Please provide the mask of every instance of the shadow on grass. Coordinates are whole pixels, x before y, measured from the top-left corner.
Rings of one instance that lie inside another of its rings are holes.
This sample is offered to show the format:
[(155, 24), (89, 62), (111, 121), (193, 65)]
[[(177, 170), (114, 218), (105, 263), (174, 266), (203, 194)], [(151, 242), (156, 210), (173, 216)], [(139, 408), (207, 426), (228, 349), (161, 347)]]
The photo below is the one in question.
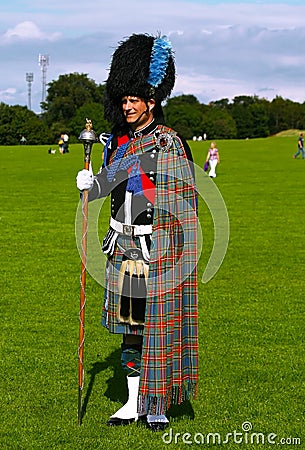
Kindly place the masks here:
[(103, 361), (98, 361), (93, 364), (90, 370), (86, 371), (90, 376), (89, 382), (85, 397), (83, 402), (82, 409), (82, 418), (84, 418), (92, 391), (95, 381), (96, 376), (101, 372), (110, 368), (114, 369), (113, 370), (113, 377), (107, 380), (107, 384), (108, 386), (104, 394), (106, 397), (112, 401), (124, 403), (127, 398), (127, 393), (125, 381), (125, 377), (124, 372), (121, 365), (121, 351), (118, 347), (118, 349), (114, 351)]
[(193, 408), (191, 403), (188, 399), (181, 404), (179, 405), (172, 405), (169, 409), (166, 414), (169, 419), (172, 418), (176, 420), (178, 420), (188, 418), (188, 419), (193, 420), (195, 416)]
[[(107, 380), (107, 388), (104, 394), (109, 400), (116, 402), (125, 403), (127, 400), (127, 389), (125, 381), (125, 374), (121, 365), (121, 349), (119, 348), (114, 351), (102, 362), (99, 361), (94, 363), (91, 368), (87, 373), (90, 375), (90, 379), (82, 407), (82, 420), (85, 415), (96, 377), (99, 373), (111, 367), (114, 372), (112, 377)], [(179, 405), (174, 405), (170, 407), (167, 413), (167, 417), (177, 420), (185, 418), (193, 420), (194, 418), (194, 411), (190, 401), (186, 401)]]

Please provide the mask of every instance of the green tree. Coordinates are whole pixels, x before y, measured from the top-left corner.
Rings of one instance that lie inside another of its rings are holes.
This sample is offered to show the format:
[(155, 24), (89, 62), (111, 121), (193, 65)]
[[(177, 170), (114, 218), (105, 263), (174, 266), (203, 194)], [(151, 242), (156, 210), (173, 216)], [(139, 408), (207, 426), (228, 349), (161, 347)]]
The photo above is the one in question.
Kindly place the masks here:
[(265, 137), (269, 135), (268, 112), (268, 102), (265, 100), (260, 100), (249, 106), (249, 108), (252, 118), (252, 129), (251, 136), (252, 138)]
[(231, 115), (226, 111), (217, 107), (212, 106), (211, 105), (204, 115), (201, 124), (201, 128), (207, 135), (208, 139), (232, 139), (237, 137), (237, 131), (235, 122)]
[(216, 101), (210, 102), (209, 106), (212, 107), (216, 107), (221, 109), (228, 110), (229, 108), (229, 103), (230, 103), (228, 98), (224, 98)]
[(170, 98), (164, 108), (164, 113), (168, 126), (174, 129), (186, 139), (191, 139), (194, 135), (198, 135), (202, 134), (202, 129), (201, 124), (203, 115), (202, 106), (196, 98), (192, 95), (184, 95)]
[(269, 127), (271, 134), (275, 134), (281, 131), (289, 129), (305, 129), (305, 104), (300, 104), (287, 99), (278, 96), (269, 103), (268, 113)]
[(98, 85), (91, 79), (89, 79), (87, 74), (72, 73), (70, 74), (60, 75), (58, 79), (49, 83), (48, 86), (46, 101), (42, 104), (43, 114), (43, 119), (52, 130), (54, 140), (63, 131), (70, 132), (71, 124), (78, 111), (84, 104), (95, 103), (103, 104), (104, 90), (104, 86)]
[(193, 95), (179, 95), (181, 96), (176, 96), (169, 99), (168, 100), (166, 106), (168, 107), (176, 105), (182, 106), (185, 105), (197, 106), (196, 107), (200, 105), (200, 103), (197, 98)]
[(256, 102), (255, 97), (249, 96), (237, 96), (233, 99), (233, 103), (230, 106), (230, 112), (232, 116), (235, 121), (237, 130), (237, 138), (242, 139), (249, 137), (253, 137), (253, 118), (250, 106)]
[(111, 132), (111, 124), (104, 119), (104, 109), (102, 104), (98, 103), (86, 103), (78, 109), (75, 115), (70, 123), (70, 133), (74, 136), (78, 137), (85, 125), (86, 118), (90, 118), (92, 121), (94, 130), (99, 134), (103, 132)]
[(51, 136), (48, 128), (44, 122), (32, 111), (28, 110), (26, 106), (15, 105), (11, 106), (1, 103), (0, 106), (0, 145), (14, 145), (19, 144), (22, 134), (27, 140), (27, 144), (49, 144), (51, 141)]

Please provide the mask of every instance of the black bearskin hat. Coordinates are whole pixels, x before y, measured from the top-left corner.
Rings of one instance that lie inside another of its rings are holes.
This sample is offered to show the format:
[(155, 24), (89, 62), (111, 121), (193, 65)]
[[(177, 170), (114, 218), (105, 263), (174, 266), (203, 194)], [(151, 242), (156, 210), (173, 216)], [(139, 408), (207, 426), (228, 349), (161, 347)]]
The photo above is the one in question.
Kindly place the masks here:
[(117, 125), (123, 124), (123, 119), (121, 103), (122, 97), (126, 95), (135, 96), (147, 99), (154, 98), (156, 102), (157, 107), (169, 96), (174, 86), (175, 80), (175, 64), (170, 41), (164, 36), (155, 37), (145, 34), (133, 34), (126, 40), (121, 42), (113, 55), (109, 75), (106, 83), (105, 98), (104, 102), (105, 118)]

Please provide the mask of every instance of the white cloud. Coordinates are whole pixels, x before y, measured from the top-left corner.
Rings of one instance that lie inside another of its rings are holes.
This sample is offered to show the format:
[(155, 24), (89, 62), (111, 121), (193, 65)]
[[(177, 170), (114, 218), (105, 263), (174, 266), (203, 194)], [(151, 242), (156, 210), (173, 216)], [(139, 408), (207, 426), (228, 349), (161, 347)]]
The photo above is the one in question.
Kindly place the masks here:
[(14, 40), (46, 40), (53, 41), (57, 39), (61, 36), (61, 33), (57, 32), (51, 34), (43, 32), (40, 29), (36, 24), (30, 21), (25, 21), (18, 24), (13, 28), (9, 28), (4, 34), (3, 37), (6, 42)]
[(4, 90), (0, 90), (0, 102), (8, 102), (13, 99), (16, 93), (16, 89), (14, 88), (8, 88)]

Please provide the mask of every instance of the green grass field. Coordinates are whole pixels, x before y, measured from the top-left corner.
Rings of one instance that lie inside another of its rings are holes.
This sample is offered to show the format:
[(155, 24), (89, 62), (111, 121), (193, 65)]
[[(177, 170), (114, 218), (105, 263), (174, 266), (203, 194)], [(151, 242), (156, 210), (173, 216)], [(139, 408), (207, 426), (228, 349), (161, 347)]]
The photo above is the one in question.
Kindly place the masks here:
[[(199, 283), (200, 347), (200, 382), (198, 399), (189, 404), (171, 410), (169, 434), (154, 433), (135, 424), (118, 429), (110, 429), (104, 424), (108, 418), (125, 400), (125, 384), (119, 360), (121, 337), (108, 334), (100, 325), (102, 289), (92, 276), (87, 276), (84, 407), (83, 425), (79, 427), (77, 421), (77, 401), (78, 393), (77, 364), (80, 258), (76, 245), (74, 228), (79, 195), (75, 185), (76, 172), (83, 167), (83, 145), (71, 145), (69, 154), (48, 155), (48, 146), (1, 147), (1, 209), (0, 213), (1, 241), (1, 397), (0, 443), (2, 449), (60, 449), (147, 450), (218, 447), (229, 449), (275, 448), (277, 444), (284, 448), (305, 448), (304, 417), (305, 384), (304, 271), (304, 229), (305, 161), (292, 159), (296, 146), (296, 136), (251, 140), (218, 142), (221, 160), (215, 181), (226, 205), (230, 221), (230, 241), (224, 262), (214, 277), (206, 284)], [(203, 254), (199, 263), (200, 279), (211, 250), (213, 241), (213, 222), (204, 201), (200, 198), (200, 221), (203, 232)], [(191, 142), (195, 161), (202, 167), (207, 151), (208, 142)], [(94, 144), (92, 157), (94, 169), (98, 170), (102, 144)], [(107, 211), (102, 214), (100, 227), (105, 228), (108, 220)], [(223, 443), (214, 440), (210, 433), (219, 433)], [(257, 443), (252, 433), (261, 434)]]

